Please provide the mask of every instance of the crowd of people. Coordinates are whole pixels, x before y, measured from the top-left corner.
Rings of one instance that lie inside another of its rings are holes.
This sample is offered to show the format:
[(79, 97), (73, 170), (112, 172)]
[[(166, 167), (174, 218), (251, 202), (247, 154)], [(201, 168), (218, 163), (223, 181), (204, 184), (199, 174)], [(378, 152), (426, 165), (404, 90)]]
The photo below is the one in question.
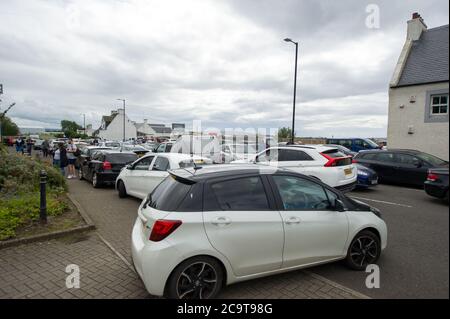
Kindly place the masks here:
[[(53, 159), (52, 160), (54, 167), (60, 169), (62, 175), (67, 177), (69, 179), (76, 178), (77, 176), (75, 167), (75, 163), (78, 155), (79, 155), (79, 151), (76, 145), (74, 144), (72, 139), (68, 139), (67, 145), (63, 142), (55, 143), (53, 148), (50, 147), (50, 143), (48, 140), (44, 140), (41, 145), (42, 155), (45, 159), (52, 155)], [(15, 142), (15, 148), (17, 153), (32, 155), (33, 145), (33, 140), (29, 138), (18, 137)]]

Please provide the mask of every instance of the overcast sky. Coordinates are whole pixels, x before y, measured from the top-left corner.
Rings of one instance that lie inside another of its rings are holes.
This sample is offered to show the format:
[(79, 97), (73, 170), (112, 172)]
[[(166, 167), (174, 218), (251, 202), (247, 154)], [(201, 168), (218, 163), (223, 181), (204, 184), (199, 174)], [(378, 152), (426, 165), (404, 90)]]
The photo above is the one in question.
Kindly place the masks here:
[[(407, 21), (413, 12), (419, 11), (429, 28), (448, 24), (448, 0), (397, 1), (327, 0), (247, 0), (113, 1), (88, 0), (70, 1), (1, 0), (0, 5), (0, 82), (5, 86), (1, 110), (10, 102), (18, 103), (9, 114), (20, 126), (57, 127), (62, 119), (72, 119), (82, 124), (82, 113), (86, 114), (87, 123), (97, 128), (103, 115), (120, 106), (119, 97), (127, 100), (127, 112), (132, 120), (140, 122), (145, 118), (160, 123), (185, 122), (189, 127), (192, 120), (201, 120), (203, 127), (274, 128), (291, 125), (292, 99), (295, 46), (282, 40), (287, 36), (299, 42), (298, 93), (296, 132), (302, 136), (386, 136), (388, 95), (388, 83), (405, 39)], [(367, 4), (378, 4), (380, 11), (379, 28), (367, 28)]]

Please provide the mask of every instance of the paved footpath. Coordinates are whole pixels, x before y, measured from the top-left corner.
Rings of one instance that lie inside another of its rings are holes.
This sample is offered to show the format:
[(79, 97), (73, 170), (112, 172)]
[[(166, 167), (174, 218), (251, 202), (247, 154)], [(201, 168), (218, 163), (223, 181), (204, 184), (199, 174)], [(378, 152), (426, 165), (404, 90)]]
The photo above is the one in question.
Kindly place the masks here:
[[(97, 227), (97, 231), (39, 243), (34, 243), (0, 250), (0, 298), (153, 298), (145, 290), (141, 281), (131, 268), (130, 243), (130, 235), (140, 201), (132, 198), (120, 199), (112, 188), (94, 189), (85, 181), (70, 180), (69, 185), (71, 195), (89, 216)], [(297, 271), (236, 284), (225, 288), (219, 298), (243, 298), (247, 299), (258, 298), (334, 298), (345, 299), (364, 298), (365, 296), (307, 271)], [(66, 288), (66, 278), (69, 274), (64, 271), (69, 264), (77, 264), (80, 269), (80, 288)]]

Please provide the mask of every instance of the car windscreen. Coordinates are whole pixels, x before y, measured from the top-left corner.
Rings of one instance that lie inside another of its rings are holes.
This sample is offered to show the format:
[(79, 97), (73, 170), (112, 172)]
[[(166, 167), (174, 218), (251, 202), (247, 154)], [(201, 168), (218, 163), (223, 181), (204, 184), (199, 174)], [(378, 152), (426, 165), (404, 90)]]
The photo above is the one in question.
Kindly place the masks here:
[(137, 159), (137, 155), (135, 154), (114, 153), (113, 153), (109, 154), (106, 154), (106, 160), (112, 163), (129, 163), (133, 162)]
[(176, 211), (182, 202), (189, 193), (193, 185), (183, 183), (170, 176), (161, 182), (147, 198), (147, 205), (155, 209), (163, 211)]
[(367, 143), (371, 146), (371, 147), (376, 148), (380, 147), (373, 141), (369, 139), (362, 139)]
[(107, 147), (112, 147), (116, 148), (120, 147), (120, 143), (110, 142), (106, 142), (105, 145)]
[(448, 162), (445, 161), (437, 157), (430, 154), (424, 153), (420, 153), (419, 157), (423, 160), (429, 163), (433, 166), (435, 167), (444, 166), (448, 166)]

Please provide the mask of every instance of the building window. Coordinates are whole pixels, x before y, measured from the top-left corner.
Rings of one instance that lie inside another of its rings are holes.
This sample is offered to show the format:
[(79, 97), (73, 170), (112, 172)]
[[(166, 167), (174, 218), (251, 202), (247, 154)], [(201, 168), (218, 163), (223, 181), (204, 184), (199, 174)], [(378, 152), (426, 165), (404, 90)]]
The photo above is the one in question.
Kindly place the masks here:
[(431, 95), (430, 107), (431, 111), (431, 115), (447, 115), (448, 113), (448, 94), (443, 94), (445, 95)]

